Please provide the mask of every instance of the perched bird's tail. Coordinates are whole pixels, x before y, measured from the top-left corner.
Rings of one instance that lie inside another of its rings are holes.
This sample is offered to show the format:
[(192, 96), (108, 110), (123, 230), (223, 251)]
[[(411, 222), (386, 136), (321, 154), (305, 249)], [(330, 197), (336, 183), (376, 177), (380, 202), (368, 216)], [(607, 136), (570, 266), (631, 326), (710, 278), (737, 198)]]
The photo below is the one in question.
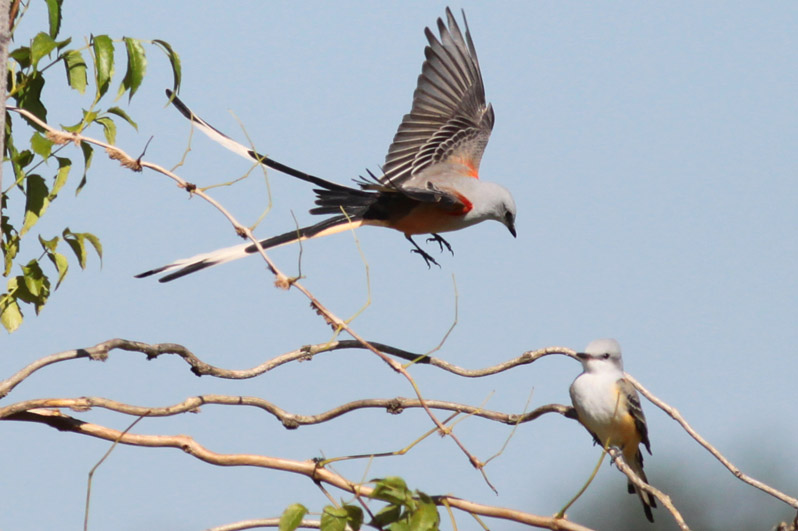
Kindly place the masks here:
[[(642, 502), (644, 513), (649, 522), (654, 522), (652, 509), (657, 507), (655, 498), (650, 494), (638, 488), (630, 481), (628, 484), (628, 492), (631, 494), (637, 494)], [(629, 455), (624, 451), (624, 458), (627, 463), (634, 471), (640, 479), (647, 483), (648, 481), (643, 469), (643, 457), (637, 446), (635, 446), (633, 452), (629, 452)]]
[[(165, 272), (174, 271), (159, 279), (159, 282), (167, 282), (200, 270), (242, 258), (258, 252), (257, 247), (251, 243), (246, 243), (178, 260), (170, 264), (138, 274), (135, 278), (142, 278)], [(302, 228), (263, 240), (259, 242), (263, 249), (269, 249), (312, 238), (338, 233), (347, 230), (355, 229), (363, 224), (362, 219), (338, 215), (311, 226)]]

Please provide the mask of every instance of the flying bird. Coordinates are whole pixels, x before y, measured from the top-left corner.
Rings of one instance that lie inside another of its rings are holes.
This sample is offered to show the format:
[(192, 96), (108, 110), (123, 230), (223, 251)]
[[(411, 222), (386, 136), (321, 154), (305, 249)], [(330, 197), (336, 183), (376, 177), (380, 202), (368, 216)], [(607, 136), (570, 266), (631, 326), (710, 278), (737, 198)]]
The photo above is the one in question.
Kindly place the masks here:
[[(588, 344), (584, 352), (576, 354), (583, 366), (583, 372), (575, 379), (570, 388), (570, 395), (579, 421), (593, 437), (595, 442), (605, 447), (618, 447), (622, 452), (624, 460), (644, 482), (649, 483), (643, 469), (643, 458), (639, 446), (641, 442), (651, 455), (646, 422), (637, 391), (624, 377), (620, 344), (614, 339), (597, 339)], [(650, 494), (641, 490), (629, 481), (628, 490), (629, 494), (637, 493), (641, 500), (646, 518), (653, 523), (652, 508), (656, 508), (656, 501)]]
[[(486, 220), (500, 221), (515, 238), (516, 207), (512, 195), (501, 185), (480, 180), (478, 174), (480, 162), (494, 124), (494, 110), (486, 101), (483, 82), (475, 49), (464, 14), (464, 35), (451, 12), (446, 8), (446, 24), (440, 17), (437, 22), (440, 39), (427, 27), (425, 33), (428, 42), (410, 113), (405, 115), (390, 146), (379, 178), (369, 171), (369, 177), (355, 181), (358, 187), (344, 186), (297, 170), (258, 153), (233, 140), (197, 116), (171, 91), (166, 91), (176, 108), (202, 132), (231, 151), (282, 172), (315, 185), (316, 205), (309, 213), (332, 215), (321, 222), (260, 241), (260, 245), (265, 249), (366, 226), (385, 227), (400, 231), (413, 246), (412, 252), (419, 254), (428, 266), (438, 263), (413, 240), (413, 235), (426, 234), (443, 249), (453, 250), (440, 233), (463, 229)], [(242, 244), (180, 260), (135, 276), (140, 278), (168, 271), (159, 281), (166, 282), (199, 270), (241, 258), (257, 252), (257, 246), (251, 244)]]

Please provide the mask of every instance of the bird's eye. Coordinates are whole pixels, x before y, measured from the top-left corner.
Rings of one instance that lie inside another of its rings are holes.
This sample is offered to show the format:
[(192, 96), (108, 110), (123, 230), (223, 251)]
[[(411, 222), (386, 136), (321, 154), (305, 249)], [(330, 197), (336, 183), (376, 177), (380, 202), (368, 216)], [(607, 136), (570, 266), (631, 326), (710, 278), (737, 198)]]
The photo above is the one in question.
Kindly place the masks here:
[(604, 359), (608, 359), (610, 356), (610, 354), (608, 353), (604, 353), (603, 355), (602, 353), (602, 358)]

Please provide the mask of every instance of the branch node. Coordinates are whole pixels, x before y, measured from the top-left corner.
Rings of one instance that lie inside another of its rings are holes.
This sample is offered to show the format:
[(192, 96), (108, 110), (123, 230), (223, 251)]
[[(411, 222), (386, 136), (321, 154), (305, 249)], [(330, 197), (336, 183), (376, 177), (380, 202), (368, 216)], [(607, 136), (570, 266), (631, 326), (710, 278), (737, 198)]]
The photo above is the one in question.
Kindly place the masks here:
[(142, 172), (142, 166), (140, 160), (137, 160), (130, 157), (125, 153), (117, 148), (113, 147), (107, 147), (106, 152), (111, 159), (119, 162), (121, 166), (136, 172)]
[(298, 277), (288, 277), (284, 275), (278, 274), (274, 283), (275, 287), (281, 289), (286, 290), (290, 289), (293, 284), (300, 278)]
[(386, 410), (389, 414), (396, 415), (401, 414), (405, 409), (400, 399), (396, 398), (390, 402), (386, 408)]
[(333, 328), (333, 330), (337, 332), (340, 325), (334, 321), (315, 299), (310, 302), (311, 308), (320, 316), (322, 317), (327, 324)]
[(46, 134), (47, 139), (56, 144), (63, 145), (73, 141), (78, 145), (80, 141), (77, 134), (52, 129), (47, 131)]
[(85, 412), (90, 410), (93, 408), (87, 403), (75, 403), (68, 406), (70, 410), (77, 412)]
[(186, 191), (192, 194), (196, 191), (197, 187), (194, 183), (185, 182), (183, 185)]
[(281, 421), (284, 427), (289, 430), (293, 430), (297, 429), (300, 425), (298, 421), (293, 417), (284, 417)]
[(77, 349), (78, 356), (87, 356), (90, 360), (95, 361), (99, 361), (103, 362), (107, 360), (109, 351), (108, 346), (102, 345), (95, 348), (88, 349)]

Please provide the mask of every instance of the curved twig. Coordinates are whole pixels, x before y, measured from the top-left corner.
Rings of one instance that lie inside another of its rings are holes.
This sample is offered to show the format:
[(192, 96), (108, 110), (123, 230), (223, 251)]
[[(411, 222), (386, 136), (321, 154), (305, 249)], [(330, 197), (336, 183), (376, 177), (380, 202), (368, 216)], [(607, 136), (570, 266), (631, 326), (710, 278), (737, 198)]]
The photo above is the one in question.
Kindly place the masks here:
[(266, 254), (258, 239), (254, 236), (250, 228), (243, 225), (217, 201), (193, 184), (188, 182), (176, 174), (159, 165), (133, 158), (120, 148), (80, 134), (56, 129), (26, 110), (9, 105), (8, 109), (26, 117), (46, 130), (48, 139), (57, 144), (66, 144), (72, 142), (76, 144), (83, 142), (103, 147), (110, 158), (119, 161), (122, 166), (135, 171), (147, 168), (167, 176), (188, 192), (200, 197), (212, 205), (231, 223), (237, 234), (251, 241), (276, 278), (275, 285), (284, 289), (294, 288), (303, 294), (310, 302), (311, 306), (335, 332), (345, 331), (354, 339), (377, 356), (391, 368), (408, 380), (430, 419), (442, 432), (450, 437), (466, 456), (471, 464), (477, 469), (481, 470), (482, 464), (462, 443), (453, 433), (449, 432), (428, 407), (424, 406), (424, 400), (420, 390), (411, 375), (397, 362), (370, 344), (352, 329), (346, 321), (340, 318), (327, 308), (306, 288), (295, 279), (290, 278), (281, 272)]
[[(88, 358), (98, 361), (105, 361), (110, 351), (118, 349), (146, 354), (148, 359), (153, 359), (165, 354), (176, 355), (182, 358), (197, 376), (205, 375), (228, 379), (246, 379), (253, 378), (292, 361), (311, 359), (316, 354), (344, 349), (366, 349), (361, 342), (354, 340), (343, 340), (303, 346), (298, 349), (282, 354), (252, 368), (239, 370), (220, 368), (204, 362), (185, 346), (174, 343), (166, 343), (152, 344), (119, 338), (113, 338), (89, 347), (69, 350), (47, 356), (35, 361), (0, 383), (0, 398), (4, 397), (17, 385), (38, 370), (52, 364), (73, 359)], [(563, 347), (550, 347), (526, 352), (515, 358), (496, 365), (480, 369), (464, 369), (440, 359), (414, 353), (378, 342), (368, 341), (368, 343), (383, 352), (408, 361), (414, 361), (418, 364), (427, 364), (457, 375), (467, 377), (480, 377), (493, 375), (520, 365), (531, 363), (545, 356), (557, 354), (574, 357), (574, 351)]]
[[(20, 414), (42, 408), (66, 408), (75, 411), (85, 411), (95, 407), (137, 417), (165, 417), (183, 414), (188, 412), (195, 413), (204, 405), (248, 406), (258, 408), (274, 416), (288, 429), (295, 429), (301, 426), (318, 424), (329, 421), (348, 413), (362, 409), (383, 409), (392, 414), (400, 414), (406, 409), (423, 408), (424, 404), (419, 399), (398, 397), (389, 399), (384, 398), (362, 399), (346, 403), (316, 415), (302, 415), (288, 412), (268, 401), (257, 397), (207, 394), (188, 398), (174, 405), (162, 407), (146, 407), (132, 405), (101, 397), (51, 398), (34, 399), (16, 403), (0, 408), (0, 420), (18, 420)], [(572, 418), (570, 406), (555, 404), (544, 405), (522, 415), (508, 414), (468, 405), (445, 401), (425, 399), (425, 404), (432, 409), (463, 413), (510, 425), (529, 422), (549, 413), (556, 413)]]
[[(68, 431), (109, 441), (117, 441), (121, 444), (145, 447), (176, 448), (200, 460), (214, 465), (227, 466), (251, 466), (271, 469), (303, 475), (317, 482), (322, 482), (355, 495), (367, 497), (374, 491), (372, 487), (354, 483), (329, 469), (321, 468), (313, 460), (299, 461), (253, 454), (220, 454), (207, 449), (191, 437), (184, 435), (154, 435), (124, 434), (118, 430), (86, 422), (52, 410), (36, 410), (23, 413), (27, 420), (41, 423), (63, 431)], [(474, 514), (518, 522), (541, 528), (566, 531), (591, 531), (588, 528), (567, 520), (541, 516), (506, 508), (485, 505), (447, 495), (432, 497), (437, 504), (444, 504)]]
[(689, 527), (684, 520), (681, 514), (672, 502), (670, 497), (658, 489), (643, 481), (630, 466), (625, 463), (622, 452), (615, 447), (611, 447), (606, 450), (612, 457), (614, 463), (621, 472), (625, 474), (634, 485), (656, 497), (671, 514), (682, 531), (690, 531)]
[[(250, 529), (254, 529), (268, 527), (278, 527), (280, 522), (280, 518), (266, 518), (262, 519), (254, 519), (236, 522), (206, 529), (205, 531), (242, 531)], [(318, 520), (303, 519), (297, 528), (315, 529), (319, 529), (322, 521)], [(348, 526), (346, 529), (350, 529)]]
[(686, 432), (729, 470), (735, 477), (752, 486), (778, 499), (794, 508), (798, 509), (798, 498), (792, 497), (768, 485), (745, 474), (737, 467), (721, 454), (718, 450), (707, 441), (690, 426), (678, 410), (674, 408), (655, 396), (630, 375), (624, 373), (624, 377), (642, 394), (650, 401), (679, 423)]

